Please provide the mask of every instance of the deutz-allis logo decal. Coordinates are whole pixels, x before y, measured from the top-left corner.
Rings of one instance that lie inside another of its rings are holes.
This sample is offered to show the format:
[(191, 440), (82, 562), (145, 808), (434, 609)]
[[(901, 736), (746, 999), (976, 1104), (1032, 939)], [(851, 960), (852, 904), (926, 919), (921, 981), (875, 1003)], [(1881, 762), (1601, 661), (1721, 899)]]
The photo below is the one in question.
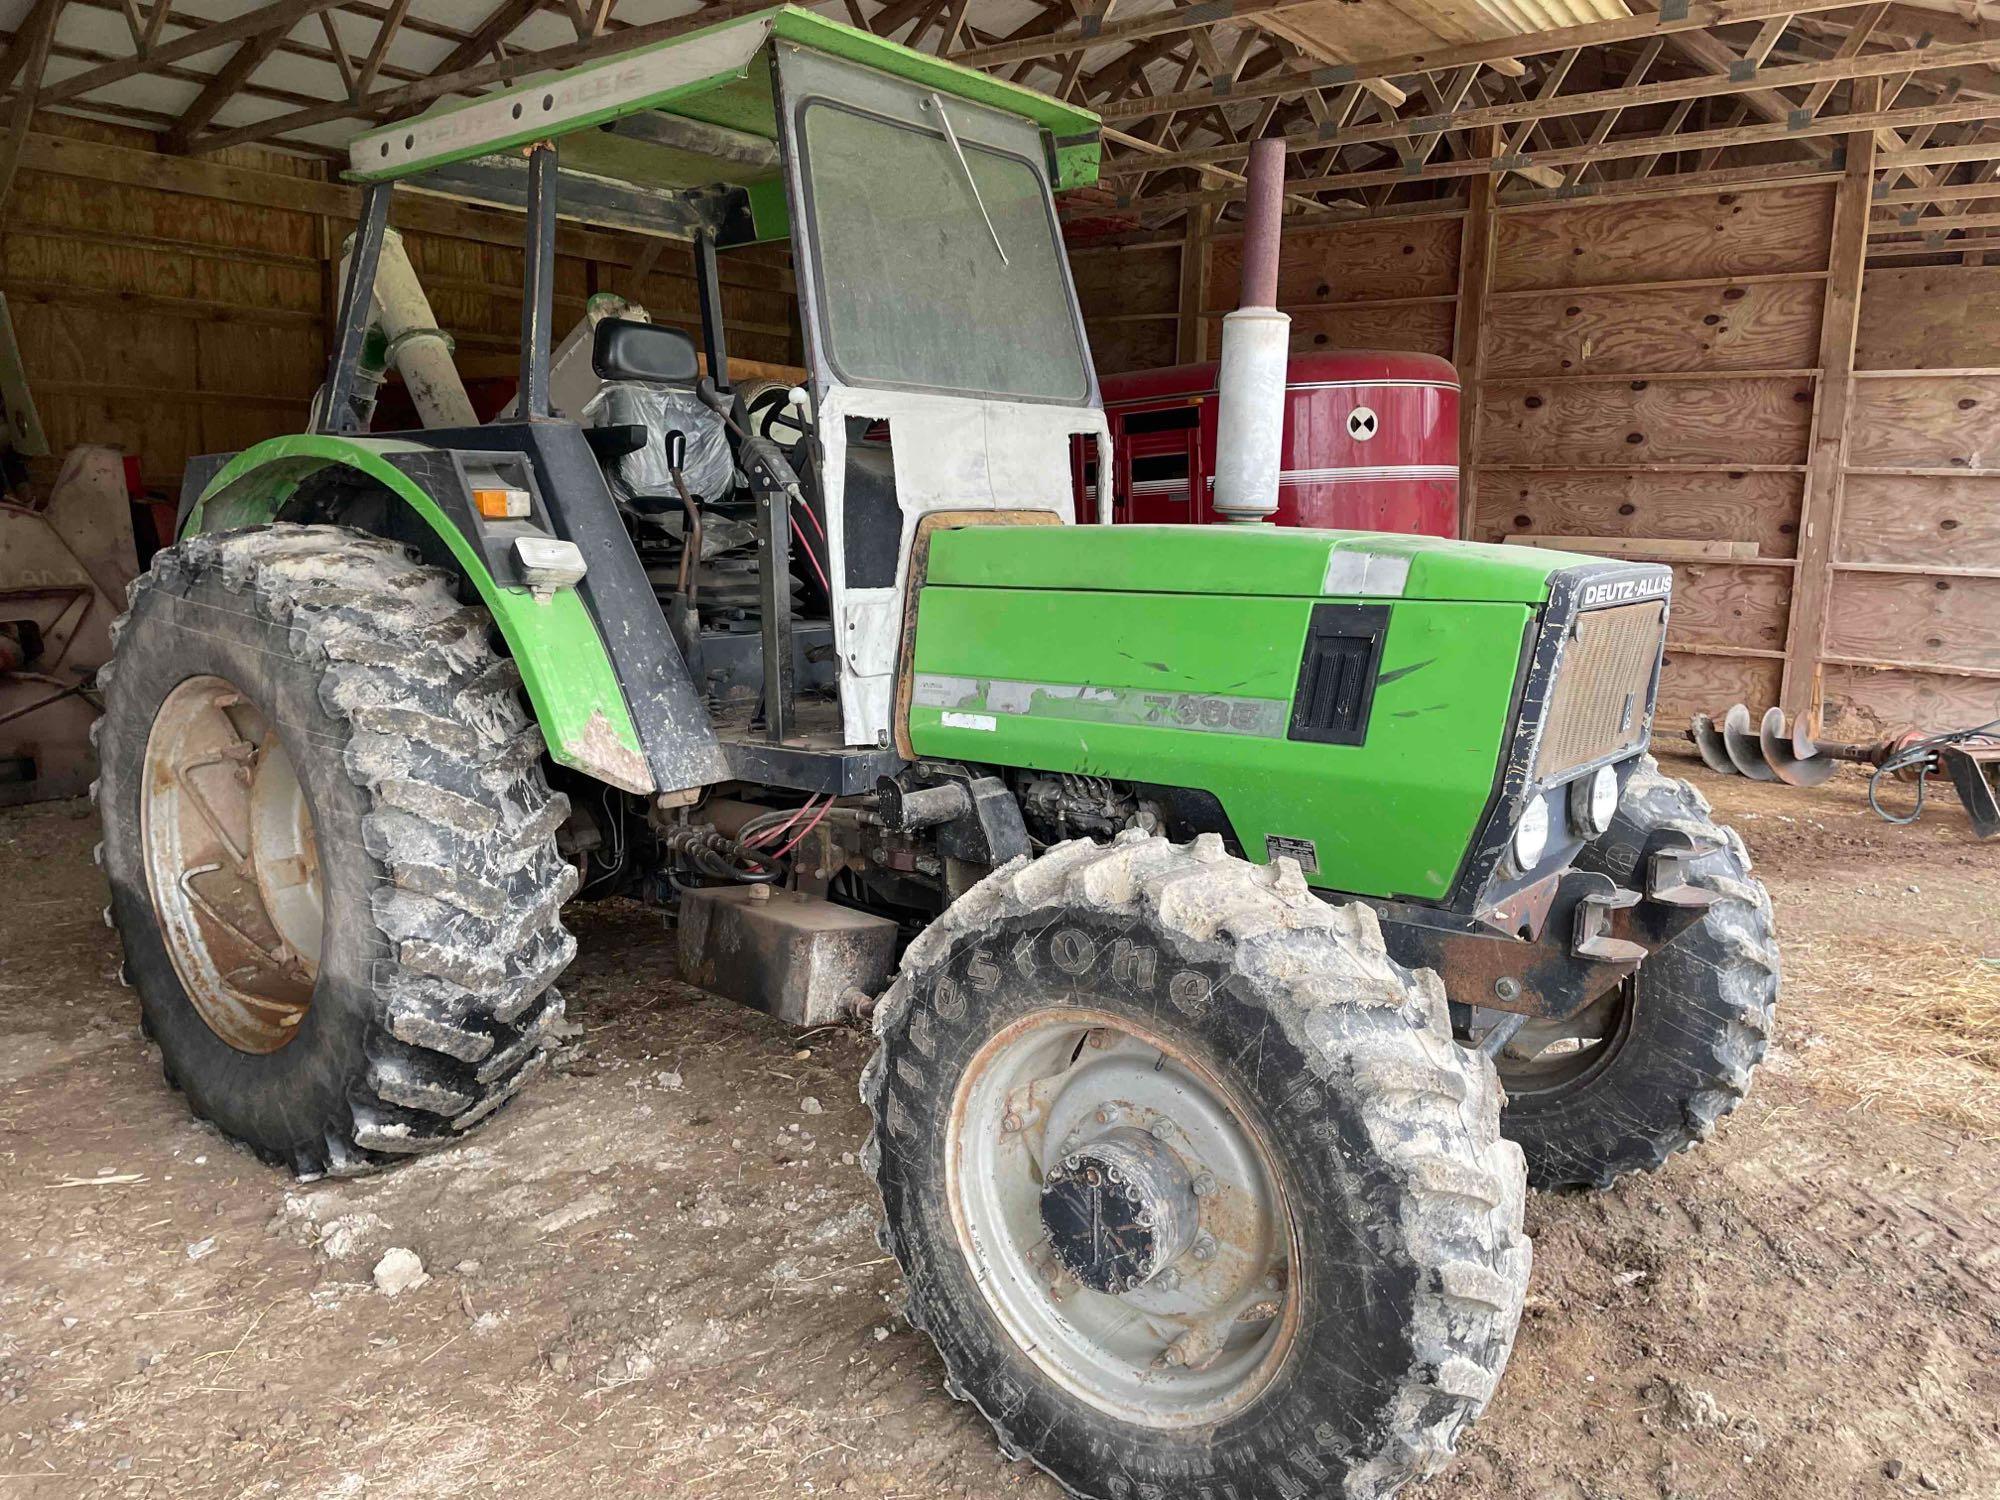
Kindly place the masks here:
[(1580, 607), (1589, 608), (1607, 604), (1653, 598), (1669, 594), (1671, 587), (1671, 575), (1651, 575), (1644, 577), (1610, 581), (1587, 585), (1581, 593)]

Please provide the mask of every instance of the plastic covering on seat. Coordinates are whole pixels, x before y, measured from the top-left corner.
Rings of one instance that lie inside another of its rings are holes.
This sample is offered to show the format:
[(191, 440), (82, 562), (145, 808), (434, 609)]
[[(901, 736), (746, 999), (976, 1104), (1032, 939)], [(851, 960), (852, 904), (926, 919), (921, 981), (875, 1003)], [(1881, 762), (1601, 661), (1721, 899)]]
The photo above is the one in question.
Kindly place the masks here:
[(586, 427), (641, 425), (649, 432), (646, 446), (606, 464), (606, 477), (616, 499), (649, 510), (680, 503), (667, 462), (665, 434), (677, 430), (685, 436), (686, 450), (682, 473), (692, 497), (708, 504), (729, 499), (735, 487), (734, 462), (723, 420), (692, 392), (662, 385), (636, 382), (605, 382), (581, 413)]

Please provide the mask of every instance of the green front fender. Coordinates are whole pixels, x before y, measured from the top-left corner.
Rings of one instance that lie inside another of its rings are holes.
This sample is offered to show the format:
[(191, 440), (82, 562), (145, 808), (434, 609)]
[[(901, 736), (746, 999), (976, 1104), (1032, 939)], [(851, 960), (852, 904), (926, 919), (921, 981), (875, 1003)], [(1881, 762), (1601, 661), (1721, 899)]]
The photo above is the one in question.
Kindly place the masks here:
[(500, 586), (470, 543), (425, 490), (388, 460), (391, 454), (426, 451), (423, 445), (395, 439), (305, 435), (272, 439), (236, 455), (205, 488), (182, 528), (182, 536), (223, 531), (274, 521), (306, 478), (333, 465), (349, 468), (373, 480), (408, 505), (445, 543), (491, 614), (517, 666), (553, 760), (637, 794), (656, 787), (617, 677), (596, 627), (575, 590), (563, 589), (541, 599), (525, 588)]

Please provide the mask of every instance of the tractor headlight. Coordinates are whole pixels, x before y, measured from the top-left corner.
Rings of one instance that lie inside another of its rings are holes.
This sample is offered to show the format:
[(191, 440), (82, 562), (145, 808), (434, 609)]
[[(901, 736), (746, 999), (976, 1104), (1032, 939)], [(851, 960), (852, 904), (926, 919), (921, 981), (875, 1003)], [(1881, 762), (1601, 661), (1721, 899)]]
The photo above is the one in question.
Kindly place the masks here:
[(1511, 852), (1516, 869), (1524, 875), (1540, 863), (1548, 845), (1550, 830), (1550, 819), (1547, 799), (1537, 795), (1526, 804), (1513, 833)]
[(1572, 783), (1569, 790), (1569, 816), (1574, 831), (1587, 840), (1599, 838), (1608, 830), (1615, 815), (1619, 798), (1618, 778), (1615, 767), (1606, 764), (1595, 772)]

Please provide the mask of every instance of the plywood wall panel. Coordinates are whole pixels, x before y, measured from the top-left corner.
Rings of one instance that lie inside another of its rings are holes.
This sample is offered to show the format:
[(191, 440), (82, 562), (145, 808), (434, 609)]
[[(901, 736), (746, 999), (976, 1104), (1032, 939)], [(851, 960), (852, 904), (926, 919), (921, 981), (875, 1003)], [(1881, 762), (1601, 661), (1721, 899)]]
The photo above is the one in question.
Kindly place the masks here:
[(2000, 717), (2000, 679), (1860, 668), (1831, 664), (1826, 667), (1823, 686), (1825, 738), (1856, 742), (1878, 739), (1913, 726), (1932, 730), (1972, 727)]
[(1495, 543), (1512, 534), (1748, 541), (1756, 543), (1762, 556), (1787, 557), (1794, 553), (1803, 478), (1797, 474), (1759, 472), (1701, 472), (1689, 474), (1586, 474), (1539, 470), (1524, 472), (1493, 471), (1480, 474), (1471, 538)]
[(305, 259), (318, 257), (317, 226), (314, 216), (264, 206), (33, 172), (22, 172), (8, 206), (9, 223), (87, 230), (98, 234), (136, 236), (200, 245), (237, 247)]
[(1126, 249), (1073, 255), (1071, 264), (1080, 303), (1086, 313), (1100, 316), (1127, 313), (1176, 311), (1178, 304), (1181, 252), (1177, 246)]
[(1956, 267), (1869, 268), (1864, 281), (1856, 355), (1858, 369), (2000, 367), (2000, 266)]
[(1801, 186), (1637, 202), (1598, 202), (1548, 209), (1502, 211), (1498, 220), (1494, 272), (1495, 290), (1601, 285), (1825, 270), (1831, 233), (1832, 191), (1825, 185)]
[[(1835, 554), (1840, 561), (1851, 562), (2000, 569), (2000, 478), (1935, 478), (1850, 474), (1845, 481), (1843, 512)], [(2000, 618), (1992, 626), (2000, 633)]]
[(1489, 377), (1528, 374), (1576, 373), (1653, 373), (1679, 371), (1811, 368), (1816, 362), (1823, 282), (1806, 280), (1624, 292), (1611, 291), (1565, 292), (1549, 296), (1497, 298), (1489, 304), (1485, 335), (1485, 372)]
[(1797, 464), (1803, 462), (1811, 417), (1811, 383), (1803, 378), (1592, 382), (1487, 382), (1483, 389), (1478, 432), (1478, 460), (1483, 464), (1528, 464), (1547, 466), (1689, 463)]
[(1669, 643), (1775, 650), (1783, 648), (1790, 602), (1790, 572), (1758, 565), (1676, 565), (1669, 621)]
[[(1288, 310), (1325, 303), (1455, 295), (1461, 226), (1455, 216), (1397, 221), (1379, 221), (1315, 230), (1288, 228), (1281, 244), (1278, 304)], [(1208, 308), (1226, 310), (1238, 306), (1241, 276), (1241, 238), (1214, 241), (1211, 251)]]
[(79, 383), (154, 388), (168, 393), (200, 389), (195, 327), (186, 320), (154, 314), (128, 313), (85, 306), (30, 302), (15, 306), (10, 302), (15, 329), (32, 383)]
[[(1452, 352), (1453, 304), (1448, 302), (1372, 307), (1366, 305), (1293, 312), (1289, 347), (1296, 353), (1348, 349), (1372, 349), (1422, 352), (1449, 358)], [(1219, 349), (1220, 322), (1211, 346)]]
[(1171, 366), (1176, 362), (1178, 324), (1175, 320), (1160, 319), (1140, 322), (1092, 322), (1087, 327), (1090, 348), (1099, 377)]
[[(299, 427), (324, 368), (330, 247), (335, 257), (353, 225), (308, 212), (180, 190), (169, 192), (128, 171), (112, 179), (24, 171), (0, 232), (0, 289), (8, 290), (30, 382), (56, 448), (84, 441), (110, 443), (138, 456), (147, 481), (171, 491), (191, 455), (230, 450)], [(408, 206), (405, 242), (443, 325), (460, 343), (462, 369), (510, 382), (517, 367), (521, 268), (518, 218), (417, 199)], [(724, 256), (722, 269), (730, 318), (750, 326), (731, 330), (734, 352), (773, 363), (796, 360), (790, 269), (783, 254), (762, 250)], [(555, 267), (556, 321), (565, 332), (600, 285), (621, 291), (644, 250), (636, 237), (563, 227)], [(676, 312), (693, 312), (691, 258), (685, 246), (664, 245), (646, 292)], [(141, 132), (46, 117), (36, 129), (146, 151), (152, 139)], [(323, 182), (323, 165), (277, 154), (252, 152), (239, 163), (265, 173)]]
[(1782, 663), (1770, 658), (1738, 657), (1668, 651), (1664, 664), (1653, 732), (1656, 742), (1682, 737), (1689, 719), (1695, 712), (1710, 713), (1739, 702), (1748, 705), (1755, 716), (1778, 701)]
[(0, 269), (9, 285), (71, 285), (96, 290), (205, 300), (247, 307), (318, 311), (321, 273), (317, 265), (246, 259), (225, 248), (180, 247), (103, 243), (59, 231), (9, 228), (0, 238)]
[(1846, 572), (1835, 574), (1827, 637), (1829, 655), (2000, 669), (2000, 579), (1989, 578)]
[(1909, 466), (1947, 468), (2000, 469), (2000, 376), (1866, 380), (1856, 383), (1846, 460), (1853, 467)]

